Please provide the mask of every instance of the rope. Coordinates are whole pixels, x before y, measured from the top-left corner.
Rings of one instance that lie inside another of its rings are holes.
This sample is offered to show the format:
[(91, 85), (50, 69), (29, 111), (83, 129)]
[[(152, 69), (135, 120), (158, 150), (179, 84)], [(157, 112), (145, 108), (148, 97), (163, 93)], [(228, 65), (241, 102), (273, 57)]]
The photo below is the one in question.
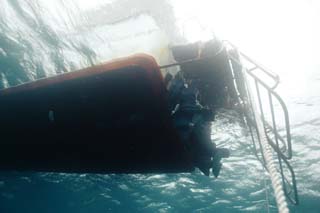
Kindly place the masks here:
[(253, 105), (253, 109), (255, 116), (257, 128), (262, 146), (263, 155), (266, 163), (266, 167), (269, 173), (271, 181), (272, 186), (274, 191), (276, 202), (278, 207), (279, 213), (288, 213), (289, 211), (286, 199), (284, 193), (284, 191), (282, 183), (281, 178), (276, 168), (276, 166), (273, 157), (272, 152), (268, 143), (265, 131), (264, 130), (263, 124), (258, 113), (255, 105)]
[[(270, 207), (269, 198), (269, 194), (267, 185), (265, 176), (265, 174), (263, 179), (264, 181), (265, 194), (266, 198), (266, 205), (267, 213), (270, 213)], [(264, 171), (264, 166), (263, 169)]]
[[(269, 145), (266, 134), (262, 119), (258, 112), (253, 96), (251, 93), (251, 90), (250, 85), (245, 72), (244, 77), (246, 82), (248, 94), (248, 98), (249, 98), (251, 103), (258, 134), (259, 139), (261, 142), (261, 146), (262, 152), (265, 162), (265, 167), (267, 170), (269, 174), (271, 180), (271, 184), (273, 189), (277, 205), (279, 213), (289, 213), (288, 205), (286, 199), (282, 183), (282, 180), (278, 171), (277, 170), (276, 164), (274, 161), (273, 156), (270, 145)], [(269, 202), (269, 199), (266, 201)]]

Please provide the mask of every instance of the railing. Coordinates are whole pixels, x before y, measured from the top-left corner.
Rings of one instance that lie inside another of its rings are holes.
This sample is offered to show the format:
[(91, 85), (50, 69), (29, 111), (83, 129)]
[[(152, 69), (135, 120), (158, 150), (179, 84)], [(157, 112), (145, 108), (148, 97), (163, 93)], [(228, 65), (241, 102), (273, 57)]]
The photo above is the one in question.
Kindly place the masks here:
[[(285, 197), (294, 205), (299, 204), (296, 180), (294, 171), (289, 161), (292, 157), (292, 147), (291, 138), (289, 117), (287, 108), (284, 102), (275, 90), (279, 83), (279, 76), (265, 68), (238, 50), (234, 45), (227, 41), (224, 41), (221, 49), (213, 57), (221, 53), (227, 52), (228, 62), (232, 72), (234, 88), (237, 96), (237, 100), (240, 111), (243, 115), (244, 120), (251, 134), (253, 144), (254, 152), (258, 159), (269, 173), (271, 181), (278, 207), (280, 213), (289, 211)], [(278, 127), (274, 105), (275, 100), (281, 106), (280, 110), (283, 114), (284, 120), (285, 137), (281, 135)], [(267, 94), (267, 100), (269, 104), (268, 110), (271, 116), (271, 125), (266, 118), (266, 111), (263, 102), (261, 95), (263, 89)], [(193, 59), (182, 62), (170, 64), (159, 67), (162, 69), (183, 64), (192, 63), (201, 59)], [(258, 75), (258, 71), (263, 74), (273, 82), (269, 86), (265, 79)], [(277, 163), (274, 160), (274, 155), (276, 155)], [(254, 83), (250, 84), (249, 79)], [(250, 89), (253, 84), (254, 89)]]
[[(227, 49), (229, 50), (228, 55), (234, 78), (234, 83), (238, 93), (238, 101), (240, 106), (242, 106), (242, 112), (250, 131), (256, 156), (262, 163), (264, 167), (268, 170), (267, 162), (265, 158), (263, 143), (261, 135), (265, 135), (269, 144), (272, 148), (273, 152), (277, 159), (277, 170), (281, 177), (283, 190), (285, 195), (290, 202), (296, 205), (299, 203), (298, 197), (296, 180), (294, 171), (289, 161), (292, 157), (292, 147), (291, 138), (289, 117), (287, 108), (284, 102), (275, 90), (279, 83), (279, 76), (266, 69), (262, 66), (241, 52), (233, 45), (229, 42), (224, 42)], [(280, 112), (282, 112), (284, 120), (285, 137), (280, 134), (274, 105), (276, 100), (280, 106)], [(270, 85), (266, 83), (265, 77), (269, 78), (273, 83)], [(267, 98), (263, 99), (261, 93), (263, 90), (266, 95), (267, 93)], [(262, 131), (258, 127), (259, 119), (262, 124)], [(266, 117), (267, 111), (269, 111), (269, 122)], [(264, 79), (260, 76), (264, 74)], [(253, 85), (254, 90), (250, 89)], [(266, 101), (270, 104), (265, 104)]]

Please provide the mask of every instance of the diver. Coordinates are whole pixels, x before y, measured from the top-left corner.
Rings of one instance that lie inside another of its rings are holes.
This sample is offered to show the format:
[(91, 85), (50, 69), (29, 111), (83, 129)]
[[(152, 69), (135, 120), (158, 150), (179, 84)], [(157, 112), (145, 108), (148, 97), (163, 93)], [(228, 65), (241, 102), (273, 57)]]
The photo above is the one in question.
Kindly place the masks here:
[(219, 175), (221, 164), (221, 158), (229, 157), (229, 151), (225, 149), (216, 148), (216, 144), (211, 139), (211, 123), (214, 119), (214, 113), (212, 109), (206, 108), (201, 105), (198, 100), (199, 92), (196, 85), (192, 81), (186, 82), (183, 76), (183, 72), (181, 71), (174, 76), (174, 78), (168, 76), (164, 79), (170, 79), (169, 92), (169, 102), (175, 127), (178, 131), (180, 137), (186, 148), (191, 154), (195, 166), (199, 168), (205, 175), (209, 176), (211, 168), (215, 178)]

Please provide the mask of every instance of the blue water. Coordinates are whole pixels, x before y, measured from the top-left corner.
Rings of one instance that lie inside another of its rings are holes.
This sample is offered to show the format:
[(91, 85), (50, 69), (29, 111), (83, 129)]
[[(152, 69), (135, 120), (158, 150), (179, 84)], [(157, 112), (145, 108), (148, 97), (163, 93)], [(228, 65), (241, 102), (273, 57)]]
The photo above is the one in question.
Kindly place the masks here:
[[(191, 174), (108, 175), (90, 174), (71, 174), (19, 172), (0, 172), (0, 212), (159, 212), (277, 212), (269, 178), (253, 154), (250, 138), (247, 131), (241, 126), (240, 120), (235, 112), (220, 110), (213, 126), (213, 139), (218, 146), (230, 148), (232, 154), (230, 158), (223, 160), (223, 167), (219, 178), (205, 177), (198, 171)], [(122, 31), (131, 24), (124, 23), (120, 28), (103, 24), (91, 28), (88, 20), (74, 1), (58, 1), (54, 3), (42, 1), (0, 0), (0, 89), (59, 73), (71, 71), (123, 55), (141, 51), (153, 53), (158, 51), (155, 41), (166, 44), (167, 40), (179, 37), (164, 39), (157, 26), (166, 23), (165, 19), (159, 19), (155, 23), (147, 17), (136, 17), (132, 24), (144, 23), (139, 31), (138, 26)], [(318, 130), (320, 125), (320, 83), (319, 67), (305, 65), (303, 72), (293, 72), (285, 77), (279, 89), (287, 103), (291, 119), (293, 146), (293, 157), (292, 164), (296, 172), (300, 202), (300, 206), (290, 206), (291, 212), (320, 212), (320, 134)], [(162, 5), (169, 6), (165, 0)], [(125, 0), (119, 1), (125, 4)]]

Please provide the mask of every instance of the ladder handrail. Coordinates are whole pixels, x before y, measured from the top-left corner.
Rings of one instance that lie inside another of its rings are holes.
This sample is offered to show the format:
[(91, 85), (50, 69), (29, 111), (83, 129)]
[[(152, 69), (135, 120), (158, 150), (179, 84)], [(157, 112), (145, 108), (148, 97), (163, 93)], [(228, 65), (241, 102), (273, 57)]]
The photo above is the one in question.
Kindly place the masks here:
[[(263, 72), (274, 80), (274, 84), (271, 88), (274, 90), (278, 85), (280, 83), (280, 79), (279, 75), (275, 73), (264, 67), (264, 66), (252, 59), (248, 56), (242, 52), (238, 51), (238, 52), (241, 56), (242, 57), (251, 63), (255, 65), (254, 67), (248, 70), (249, 71), (247, 72), (252, 74), (254, 70), (259, 69), (263, 71)], [(223, 43), (230, 46), (234, 49), (238, 50), (238, 49), (234, 44), (227, 40), (223, 40)], [(232, 56), (231, 57), (232, 59)]]
[[(236, 59), (230, 52), (228, 55), (230, 61), (235, 63), (241, 67), (241, 74), (243, 77), (246, 91), (245, 95), (240, 93), (238, 98), (242, 104), (245, 111), (243, 115), (250, 130), (251, 135), (256, 153), (255, 153), (259, 160), (258, 148), (259, 146), (261, 152), (260, 155), (262, 159), (260, 159), (264, 166), (269, 172), (271, 177), (273, 171), (270, 170), (265, 154), (270, 155), (268, 149), (272, 148), (276, 154), (278, 161), (278, 169), (276, 169), (281, 178), (283, 191), (289, 201), (297, 206), (298, 202), (298, 198), (296, 182), (294, 171), (288, 160), (292, 158), (292, 145), (290, 128), (289, 113), (284, 101), (275, 90), (281, 80), (278, 75), (268, 70), (243, 53), (239, 51), (237, 47), (228, 41), (223, 41), (226, 47), (230, 50), (236, 50)], [(284, 117), (285, 131), (286, 135), (285, 139), (279, 134), (275, 117), (275, 112), (273, 104), (273, 100), (277, 100), (281, 107)], [(269, 108), (271, 115), (272, 124), (271, 125), (267, 122), (263, 105), (261, 97), (260, 89), (264, 89), (267, 92), (269, 104)], [(274, 81), (271, 87), (254, 71), (256, 70), (260, 70), (268, 76)], [(256, 96), (257, 100), (253, 97), (253, 91), (251, 91), (247, 76), (253, 79), (256, 92)], [(245, 68), (244, 65), (243, 60), (249, 62), (249, 64), (253, 65), (253, 68)], [(284, 151), (279, 147), (279, 142), (284, 142), (286, 148)], [(256, 145), (253, 129), (254, 129), (259, 143)], [(288, 168), (289, 174), (285, 174), (284, 168)], [(264, 141), (270, 146), (265, 149)], [(270, 132), (274, 135), (274, 139), (270, 136)], [(237, 79), (235, 79), (235, 85), (237, 88)], [(276, 186), (274, 185), (274, 190), (277, 194)], [(234, 72), (235, 72), (232, 67), (234, 78), (236, 78)], [(269, 132), (266, 130), (268, 129), (272, 130)], [(291, 184), (288, 180), (291, 179)], [(286, 176), (290, 174), (289, 178)], [(257, 105), (254, 102), (257, 101)]]

